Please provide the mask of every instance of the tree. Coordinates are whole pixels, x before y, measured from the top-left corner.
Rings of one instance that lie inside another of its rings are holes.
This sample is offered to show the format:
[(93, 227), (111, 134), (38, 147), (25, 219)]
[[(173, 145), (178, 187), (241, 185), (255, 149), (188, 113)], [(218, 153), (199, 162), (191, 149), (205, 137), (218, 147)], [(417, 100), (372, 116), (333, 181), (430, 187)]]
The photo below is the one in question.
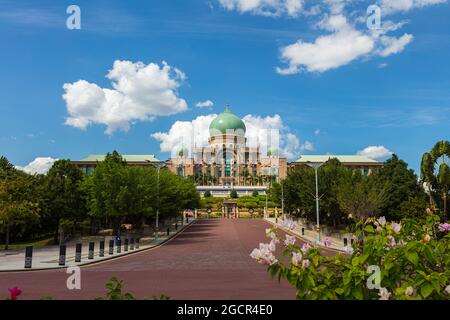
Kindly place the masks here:
[(69, 224), (75, 223), (82, 220), (87, 216), (86, 195), (81, 188), (81, 183), (83, 180), (83, 172), (71, 164), (69, 160), (57, 160), (52, 166), (44, 179), (43, 192), (42, 198), (44, 211), (43, 216), (43, 222), (53, 229), (54, 240), (55, 244), (58, 240), (62, 222)]
[(204, 192), (204, 197), (206, 198), (211, 197), (211, 192), (208, 190)]
[(378, 189), (371, 183), (370, 178), (363, 175), (358, 171), (347, 177), (342, 179), (341, 181), (339, 190), (337, 194), (337, 200), (342, 210), (353, 217), (353, 219), (359, 220), (374, 216), (378, 213), (385, 200), (386, 189)]
[(118, 232), (124, 220), (128, 210), (127, 205), (130, 203), (126, 201), (128, 191), (128, 187), (125, 182), (127, 178), (126, 175), (126, 164), (120, 154), (115, 151), (112, 153), (108, 153), (103, 161), (97, 163), (97, 165), (91, 177), (85, 180), (85, 187), (89, 195), (88, 206), (89, 204), (89, 213), (93, 218), (100, 219), (112, 225), (114, 234)]
[(32, 177), (24, 172), (15, 169), (13, 165), (5, 158), (1, 156), (0, 161), (0, 227), (5, 231), (5, 249), (9, 248), (11, 228), (20, 228), (25, 229), (27, 226), (35, 224), (39, 221), (39, 207), (37, 202), (31, 196), (35, 193), (30, 191), (35, 188)]
[(238, 194), (237, 194), (236, 190), (232, 189), (234, 190), (231, 190), (230, 195), (231, 198), (238, 198)]
[(254, 197), (257, 197), (259, 194), (257, 190), (255, 190), (252, 192), (252, 196)]
[(420, 184), (419, 184), (417, 176), (412, 169), (409, 169), (407, 163), (400, 159), (394, 154), (391, 158), (384, 162), (383, 166), (378, 173), (370, 175), (369, 179), (373, 181), (375, 187), (379, 189), (385, 189), (385, 195), (384, 200), (380, 209), (380, 214), (386, 216), (387, 219), (392, 220), (399, 220), (405, 217), (406, 218), (410, 213), (402, 210), (402, 203), (410, 201), (413, 197), (417, 201), (422, 200), (425, 205), (426, 200), (426, 196)]
[[(431, 206), (434, 202), (438, 202), (442, 209), (445, 216), (447, 215), (448, 197), (450, 190), (450, 168), (447, 162), (450, 155), (450, 145), (449, 141), (438, 141), (430, 152), (424, 153), (421, 164), (421, 182), (427, 186)], [(440, 198), (441, 201), (436, 201), (432, 198)]]

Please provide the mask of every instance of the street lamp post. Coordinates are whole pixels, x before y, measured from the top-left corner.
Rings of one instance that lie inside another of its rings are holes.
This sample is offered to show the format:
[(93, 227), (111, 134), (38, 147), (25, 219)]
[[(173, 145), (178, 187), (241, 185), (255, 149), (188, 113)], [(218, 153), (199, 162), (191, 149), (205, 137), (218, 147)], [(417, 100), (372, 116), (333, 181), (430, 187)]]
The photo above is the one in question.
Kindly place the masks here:
[(319, 208), (319, 204), (318, 185), (318, 169), (324, 164), (322, 163), (312, 163), (311, 162), (307, 163), (307, 165), (315, 170), (315, 182), (316, 190), (315, 194), (316, 206), (316, 216), (317, 222), (316, 220), (318, 233), (317, 236), (317, 240), (319, 243), (321, 239), (320, 236), (320, 227)]
[(158, 162), (153, 164), (157, 170), (157, 204), (156, 219), (156, 223), (155, 230), (156, 228), (155, 236), (155, 240), (158, 240), (159, 224), (159, 216), (160, 196), (160, 169), (165, 166), (165, 163), (163, 162)]

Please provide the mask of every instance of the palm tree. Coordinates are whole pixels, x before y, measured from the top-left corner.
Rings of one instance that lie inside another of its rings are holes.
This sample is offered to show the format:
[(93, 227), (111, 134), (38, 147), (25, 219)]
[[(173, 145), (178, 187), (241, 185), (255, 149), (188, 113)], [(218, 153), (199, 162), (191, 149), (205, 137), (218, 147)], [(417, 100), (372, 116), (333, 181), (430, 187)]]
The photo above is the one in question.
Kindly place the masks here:
[[(445, 216), (447, 213), (447, 197), (450, 190), (450, 168), (447, 162), (450, 157), (450, 145), (449, 141), (438, 141), (430, 152), (424, 153), (421, 164), (421, 182), (427, 185), (427, 187), (430, 199), (430, 205), (434, 205), (433, 197), (433, 193), (438, 194), (443, 199), (443, 211)], [(435, 173), (437, 168), (437, 174)]]

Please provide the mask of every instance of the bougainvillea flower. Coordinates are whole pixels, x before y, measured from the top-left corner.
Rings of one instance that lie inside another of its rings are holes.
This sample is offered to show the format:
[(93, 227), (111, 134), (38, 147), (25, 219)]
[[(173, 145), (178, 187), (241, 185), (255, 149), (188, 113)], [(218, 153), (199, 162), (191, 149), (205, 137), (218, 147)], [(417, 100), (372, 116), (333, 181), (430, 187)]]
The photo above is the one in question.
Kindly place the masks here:
[(10, 296), (11, 300), (17, 300), (17, 297), (21, 295), (22, 291), (17, 287), (12, 287), (14, 288), (9, 288), (8, 291), (10, 292)]

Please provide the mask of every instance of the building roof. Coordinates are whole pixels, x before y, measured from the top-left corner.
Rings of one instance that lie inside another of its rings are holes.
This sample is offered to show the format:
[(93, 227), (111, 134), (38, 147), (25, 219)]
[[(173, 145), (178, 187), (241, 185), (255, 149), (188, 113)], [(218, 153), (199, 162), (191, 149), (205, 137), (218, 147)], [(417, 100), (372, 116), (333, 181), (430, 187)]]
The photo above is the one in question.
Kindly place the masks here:
[(381, 163), (377, 161), (372, 159), (365, 156), (355, 155), (303, 155), (294, 162), (296, 163), (305, 163), (309, 162), (316, 163), (320, 163), (328, 161), (330, 159), (336, 158), (337, 159), (342, 163), (370, 163), (377, 164)]
[(227, 105), (224, 112), (218, 115), (215, 119), (211, 121), (209, 128), (210, 136), (218, 135), (223, 134), (229, 133), (233, 133), (241, 135), (245, 135), (246, 127), (242, 120), (230, 111), (229, 105)]
[[(161, 162), (152, 154), (149, 154), (145, 155), (122, 155), (122, 158), (127, 162)], [(96, 155), (90, 155), (87, 157), (80, 160), (78, 161), (102, 161), (104, 160), (106, 155), (104, 154), (98, 154)]]

